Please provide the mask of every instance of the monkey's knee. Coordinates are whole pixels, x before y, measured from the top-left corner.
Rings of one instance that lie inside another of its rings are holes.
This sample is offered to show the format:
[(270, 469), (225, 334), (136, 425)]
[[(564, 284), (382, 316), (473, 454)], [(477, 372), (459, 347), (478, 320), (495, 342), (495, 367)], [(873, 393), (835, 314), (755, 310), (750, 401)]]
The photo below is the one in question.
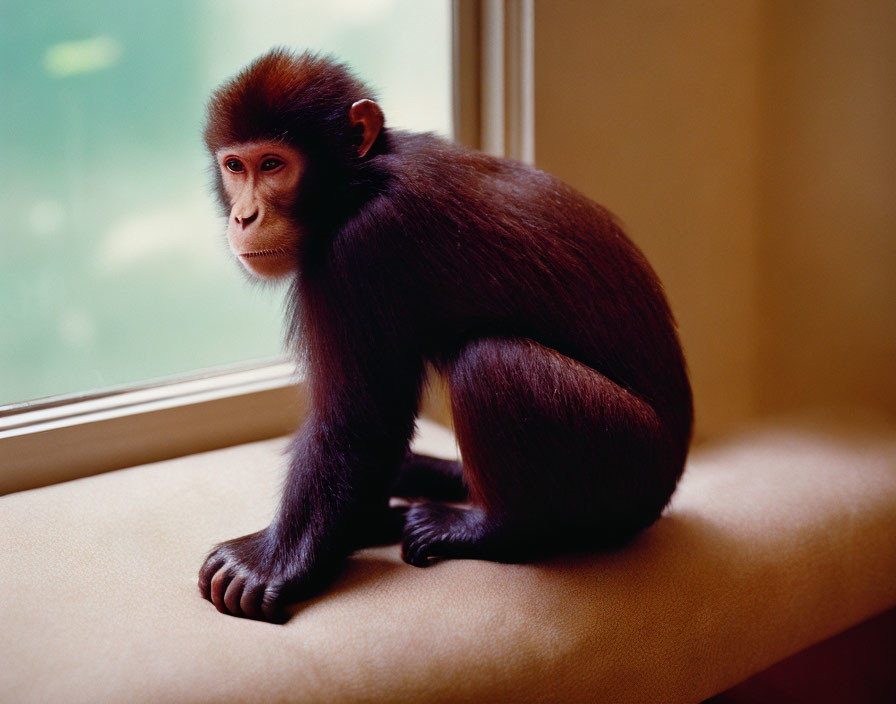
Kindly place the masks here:
[(533, 529), (555, 531), (567, 524), (587, 534), (592, 528), (618, 526), (618, 533), (633, 532), (655, 520), (669, 499), (683, 467), (671, 451), (667, 433), (653, 408), (597, 371), (555, 351), (528, 340), (487, 339), (471, 343), (449, 371), (454, 421), (472, 499), (492, 512), (505, 512), (501, 519), (510, 525), (523, 520)]
[(494, 512), (499, 507), (531, 505), (549, 483), (546, 479), (555, 465), (564, 461), (558, 448), (567, 445), (565, 416), (574, 411), (577, 381), (564, 380), (571, 372), (569, 359), (530, 340), (489, 338), (470, 342), (447, 371), (455, 430), (464, 463), (464, 476), (473, 500)]

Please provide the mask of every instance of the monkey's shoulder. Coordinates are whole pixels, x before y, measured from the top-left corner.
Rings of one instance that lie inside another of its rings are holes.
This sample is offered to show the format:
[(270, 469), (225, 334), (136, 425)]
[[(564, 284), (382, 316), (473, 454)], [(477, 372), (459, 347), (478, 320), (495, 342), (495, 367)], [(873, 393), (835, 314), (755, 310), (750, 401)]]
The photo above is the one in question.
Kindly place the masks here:
[(397, 201), (405, 201), (418, 212), (427, 208), (440, 210), (453, 204), (462, 204), (466, 207), (479, 205), (487, 212), (507, 210), (525, 212), (531, 217), (540, 213), (549, 218), (552, 211), (563, 210), (587, 221), (597, 215), (604, 218), (606, 211), (555, 176), (530, 165), (512, 159), (490, 155), (449, 141), (432, 133), (419, 133), (391, 130), (390, 135), (390, 150), (379, 158), (379, 165), (388, 176), (388, 193)]
[(477, 181), (530, 179), (548, 177), (545, 173), (523, 163), (473, 150), (445, 139), (433, 133), (421, 133), (393, 130), (390, 134), (391, 149), (385, 156), (388, 170), (397, 178), (410, 183), (423, 183), (428, 187), (441, 184), (446, 186), (460, 183), (468, 185)]

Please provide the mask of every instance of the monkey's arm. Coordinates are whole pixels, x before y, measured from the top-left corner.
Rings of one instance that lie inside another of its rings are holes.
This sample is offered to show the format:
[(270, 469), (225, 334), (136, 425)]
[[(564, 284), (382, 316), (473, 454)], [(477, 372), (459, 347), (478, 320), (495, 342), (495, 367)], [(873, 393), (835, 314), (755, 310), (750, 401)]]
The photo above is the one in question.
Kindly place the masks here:
[(376, 336), (361, 339), (351, 348), (343, 348), (335, 358), (311, 368), (312, 410), (292, 443), (289, 469), (280, 506), (272, 523), (262, 531), (220, 544), (209, 555), (200, 572), (199, 589), (223, 613), (271, 621), (284, 619), (283, 605), (314, 594), (326, 584), (372, 521), (386, 517), (390, 489), (412, 434), (422, 374), (422, 361), (392, 349), (379, 349)]

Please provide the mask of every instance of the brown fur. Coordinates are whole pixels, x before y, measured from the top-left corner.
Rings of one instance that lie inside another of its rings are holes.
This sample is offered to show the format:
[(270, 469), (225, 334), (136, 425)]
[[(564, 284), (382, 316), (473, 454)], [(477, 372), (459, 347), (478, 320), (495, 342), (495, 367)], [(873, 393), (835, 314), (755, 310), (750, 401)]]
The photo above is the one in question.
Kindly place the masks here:
[[(356, 154), (361, 136), (347, 118), (352, 103), (371, 96), (343, 67), (320, 58), (277, 51), (262, 57), (213, 96), (206, 135), (211, 151), (224, 142), (263, 138), (286, 140), (308, 160), (293, 210), (300, 237), (291, 296), (291, 339), (307, 358), (312, 411), (293, 443), (291, 465), (278, 514), (268, 529), (218, 546), (200, 573), (203, 593), (225, 612), (274, 620), (284, 603), (319, 590), (352, 548), (402, 528), (404, 559), (421, 567), (437, 556), (522, 561), (571, 550), (606, 548), (620, 544), (657, 519), (672, 494), (685, 462), (692, 426), (691, 392), (673, 318), (656, 275), (610, 214), (549, 175), (525, 165), (472, 152), (435, 137), (383, 128), (365, 159)], [(463, 466), (408, 454), (426, 361), (432, 362), (447, 375)], [(388, 511), (389, 495), (427, 498), (399, 515)], [(437, 503), (462, 497), (469, 488), (470, 508)]]

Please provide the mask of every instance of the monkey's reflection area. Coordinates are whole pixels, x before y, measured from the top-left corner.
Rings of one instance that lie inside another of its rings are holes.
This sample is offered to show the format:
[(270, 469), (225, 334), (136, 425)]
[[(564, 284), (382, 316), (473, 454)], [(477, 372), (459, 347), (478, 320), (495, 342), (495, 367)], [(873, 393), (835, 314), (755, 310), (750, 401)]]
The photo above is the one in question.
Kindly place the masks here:
[[(217, 545), (200, 570), (199, 589), (222, 613), (274, 621), (284, 619), (284, 606), (322, 590), (352, 550), (370, 543), (401, 540), (404, 560), (423, 567), (433, 558), (471, 558), (500, 561), (526, 561), (571, 550), (606, 549), (625, 541), (659, 518), (682, 472), (692, 429), (691, 392), (673, 318), (656, 275), (608, 212), (543, 171), (452, 145), (435, 136), (390, 129), (369, 90), (338, 63), (276, 49), (219, 88), (210, 101), (205, 139), (216, 166), (218, 195), (227, 217), (230, 249), (252, 276), (289, 279), (289, 340), (306, 362), (311, 411), (291, 444), (289, 469), (279, 508), (267, 529)], [(408, 452), (427, 361), (446, 376), (462, 464)], [(410, 498), (410, 507), (390, 507), (391, 496)]]

